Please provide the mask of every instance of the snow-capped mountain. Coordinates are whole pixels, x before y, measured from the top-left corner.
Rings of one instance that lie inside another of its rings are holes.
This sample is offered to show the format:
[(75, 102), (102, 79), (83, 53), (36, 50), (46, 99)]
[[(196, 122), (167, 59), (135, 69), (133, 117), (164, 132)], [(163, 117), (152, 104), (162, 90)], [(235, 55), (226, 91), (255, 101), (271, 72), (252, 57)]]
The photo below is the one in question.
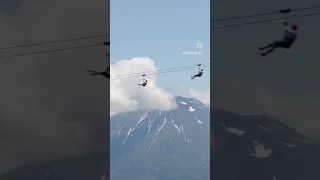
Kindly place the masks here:
[(177, 96), (176, 100), (178, 108), (168, 111), (155, 110), (149, 109), (136, 111), (113, 116), (110, 123), (111, 141), (110, 147), (111, 169), (111, 180), (134, 179), (146, 179), (150, 180), (163, 179), (169, 180), (178, 179), (192, 179), (209, 180), (210, 128), (210, 108), (196, 99), (190, 98), (184, 98)]
[(291, 128), (277, 120), (264, 115), (243, 115), (237, 114), (220, 109), (216, 109), (211, 116), (212, 121), (211, 128), (213, 132), (213, 145), (211, 177), (217, 180), (240, 180), (244, 179), (261, 180), (299, 180), (304, 179), (315, 180), (320, 179), (320, 154), (319, 145), (312, 141), (307, 137), (297, 132)]

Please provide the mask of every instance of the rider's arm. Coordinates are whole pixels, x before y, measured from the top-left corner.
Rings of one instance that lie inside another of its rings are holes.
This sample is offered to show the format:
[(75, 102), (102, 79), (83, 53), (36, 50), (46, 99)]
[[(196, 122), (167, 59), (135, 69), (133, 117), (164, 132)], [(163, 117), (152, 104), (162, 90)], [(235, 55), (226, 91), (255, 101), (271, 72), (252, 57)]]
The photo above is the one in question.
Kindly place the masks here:
[(285, 33), (289, 33), (292, 32), (291, 28), (289, 26), (288, 22), (283, 22)]

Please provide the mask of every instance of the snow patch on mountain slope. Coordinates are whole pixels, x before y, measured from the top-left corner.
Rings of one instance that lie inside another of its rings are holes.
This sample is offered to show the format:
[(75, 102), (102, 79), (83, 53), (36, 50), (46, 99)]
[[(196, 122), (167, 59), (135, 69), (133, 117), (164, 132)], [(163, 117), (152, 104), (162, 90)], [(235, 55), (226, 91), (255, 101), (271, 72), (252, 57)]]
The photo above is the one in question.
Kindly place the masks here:
[(272, 151), (272, 149), (270, 148), (265, 149), (264, 145), (261, 143), (257, 141), (254, 141), (254, 143), (253, 147), (254, 153), (250, 148), (249, 151), (250, 152), (252, 156), (260, 158), (266, 158), (270, 156)]
[(196, 116), (195, 118), (197, 121), (197, 123), (202, 124), (202, 120), (201, 122), (200, 119), (199, 120)]
[(261, 125), (258, 125), (258, 127), (270, 133), (272, 132), (267, 128)]
[(221, 124), (224, 129), (229, 132), (237, 135), (242, 136), (245, 132), (239, 129), (232, 127), (228, 127), (223, 124)]
[(188, 103), (180, 101), (181, 104), (186, 105)]
[(294, 144), (291, 144), (280, 141), (280, 143), (290, 148), (293, 148), (298, 146)]
[(190, 106), (189, 107), (188, 111), (190, 112), (194, 112), (195, 110), (196, 109)]

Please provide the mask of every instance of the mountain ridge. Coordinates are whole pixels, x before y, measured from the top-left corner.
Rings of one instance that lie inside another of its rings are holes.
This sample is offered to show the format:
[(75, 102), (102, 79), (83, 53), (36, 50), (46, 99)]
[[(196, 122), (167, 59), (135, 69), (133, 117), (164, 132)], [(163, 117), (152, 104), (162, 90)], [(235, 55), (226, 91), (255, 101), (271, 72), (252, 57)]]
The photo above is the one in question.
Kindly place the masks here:
[[(110, 122), (111, 132), (111, 179), (120, 180), (129, 178), (136, 179), (148, 179), (152, 180), (161, 179), (202, 179), (204, 180), (209, 178), (210, 130), (210, 108), (194, 98), (184, 98), (178, 95), (175, 99), (178, 107), (174, 109), (167, 111), (147, 109), (121, 114), (113, 117)], [(177, 167), (193, 169), (189, 171), (184, 171), (180, 174), (175, 172), (182, 172)], [(126, 164), (124, 168), (123, 163)]]
[[(242, 114), (219, 108), (211, 108), (214, 112), (210, 116), (210, 106), (205, 106), (193, 98), (184, 98), (179, 95), (176, 99), (178, 107), (170, 111), (152, 110), (140, 110), (116, 115), (110, 122), (110, 137), (111, 179), (116, 180), (134, 179), (165, 180), (183, 179), (190, 180), (198, 179), (205, 180), (212, 178), (219, 180), (250, 179), (270, 180), (285, 179), (297, 180), (304, 179), (319, 179), (320, 152), (314, 141), (278, 120), (267, 115)], [(44, 174), (52, 173), (46, 176), (46, 180), (67, 180), (71, 176), (76, 177), (80, 180), (85, 178), (98, 179), (102, 176), (95, 170), (102, 167), (104, 157), (103, 153), (92, 158), (93, 160), (84, 161), (82, 157), (77, 157), (72, 160), (67, 158), (63, 161), (54, 161), (38, 165), (24, 166), (14, 169), (5, 175), (0, 176), (0, 180), (44, 179)], [(73, 166), (69, 172), (62, 167)], [(211, 152), (210, 156), (210, 141), (212, 141)], [(126, 123), (126, 127), (121, 126)]]

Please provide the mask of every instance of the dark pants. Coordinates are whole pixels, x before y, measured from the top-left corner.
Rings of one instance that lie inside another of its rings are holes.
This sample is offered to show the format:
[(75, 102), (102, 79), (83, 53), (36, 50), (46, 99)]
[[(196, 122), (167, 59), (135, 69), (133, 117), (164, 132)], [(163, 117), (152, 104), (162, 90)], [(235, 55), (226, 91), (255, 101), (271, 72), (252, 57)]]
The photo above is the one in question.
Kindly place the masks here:
[(201, 77), (203, 73), (199, 73), (193, 76), (190, 77), (193, 79), (197, 77)]
[(274, 49), (279, 48), (291, 49), (290, 48), (293, 42), (289, 40), (284, 39), (281, 41), (277, 41), (270, 44), (264, 47), (258, 48), (261, 50), (270, 49), (266, 52), (259, 53), (263, 56), (264, 56), (274, 51)]
[(281, 40), (283, 41), (278, 41), (274, 42), (273, 47), (277, 48), (280, 47), (278, 48), (283, 48), (290, 49), (292, 43), (288, 42), (289, 41)]

